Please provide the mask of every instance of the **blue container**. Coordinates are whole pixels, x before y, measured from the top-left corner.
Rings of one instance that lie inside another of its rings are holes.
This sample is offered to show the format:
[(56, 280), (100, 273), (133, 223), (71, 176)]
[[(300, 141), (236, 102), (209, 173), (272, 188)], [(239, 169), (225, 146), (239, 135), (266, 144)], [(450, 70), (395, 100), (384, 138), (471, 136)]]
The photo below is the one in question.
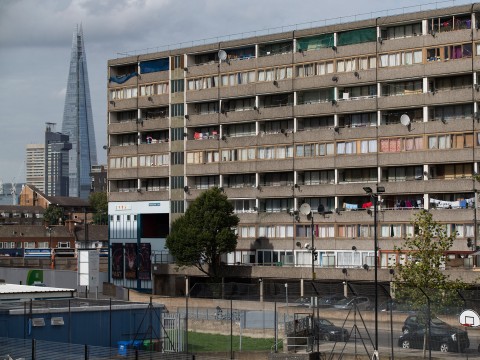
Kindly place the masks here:
[(130, 341), (118, 341), (118, 355), (125, 356), (127, 355), (127, 351), (129, 344), (130, 346), (132, 342)]
[[(133, 349), (142, 349), (143, 343), (143, 341), (141, 340), (136, 340), (134, 341), (133, 342)], [(132, 344), (132, 341), (129, 343)]]

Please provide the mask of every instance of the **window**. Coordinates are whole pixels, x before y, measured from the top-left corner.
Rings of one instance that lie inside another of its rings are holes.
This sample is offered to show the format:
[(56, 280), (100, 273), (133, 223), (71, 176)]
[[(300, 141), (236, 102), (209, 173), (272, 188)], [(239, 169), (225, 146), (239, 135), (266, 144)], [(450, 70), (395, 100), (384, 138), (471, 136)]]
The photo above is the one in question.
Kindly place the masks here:
[(184, 187), (184, 177), (182, 176), (173, 176), (169, 179), (171, 179), (171, 185), (172, 189), (183, 189)]
[(226, 136), (233, 137), (254, 136), (256, 133), (256, 128), (255, 123), (243, 123), (239, 124), (229, 125), (224, 125), (223, 131)]
[(147, 96), (164, 94), (168, 94), (168, 90), (169, 88), (168, 83), (154, 83), (152, 84), (142, 85), (138, 88), (140, 88), (140, 96), (143, 97)]
[(225, 175), (224, 178), (224, 186), (228, 188), (235, 188), (254, 187), (255, 185), (255, 174), (235, 174), (233, 175)]
[(171, 201), (171, 212), (174, 213), (184, 213), (184, 201), (180, 200), (176, 201)]
[(218, 86), (218, 76), (207, 76), (203, 77), (191, 79), (188, 79), (187, 82), (188, 90), (199, 90), (213, 88)]
[(276, 238), (292, 238), (293, 236), (293, 225), (262, 225), (258, 227), (258, 229), (259, 237)]
[(287, 93), (285, 94), (266, 95), (260, 97), (260, 107), (268, 108), (269, 107), (273, 107), (288, 106), (293, 105), (293, 94), (291, 93)]
[(142, 180), (142, 189), (143, 189), (148, 192), (149, 191), (155, 191), (168, 190), (169, 188), (169, 182), (168, 178), (154, 178), (152, 179), (148, 179)]
[(382, 237), (401, 238), (404, 236), (403, 232), (404, 232), (403, 228), (403, 224), (382, 224), (381, 227), (380, 232), (380, 236)]
[(217, 113), (219, 112), (219, 102), (217, 101), (212, 101), (214, 102), (198, 103), (194, 104), (194, 113), (200, 115), (206, 114)]
[(230, 200), (231, 204), (232, 204), (234, 209), (234, 213), (251, 213), (255, 211), (255, 206), (256, 202), (255, 199), (238, 199), (236, 200)]
[(444, 179), (469, 178), (473, 175), (473, 163), (461, 163), (459, 164), (444, 164), (430, 165), (429, 170), (429, 179)]
[(277, 80), (283, 80), (287, 79), (292, 78), (292, 69), (291, 65), (286, 67), (279, 67), (264, 69), (259, 69), (258, 72), (258, 81), (261, 82)]
[(382, 39), (387, 39), (387, 40), (403, 38), (422, 35), (422, 23), (415, 23), (413, 24), (402, 25), (389, 27), (381, 30)]
[(343, 89), (339, 91), (339, 97), (344, 100), (355, 99), (369, 97), (375, 97), (377, 94), (377, 86), (375, 85), (367, 85), (363, 86), (349, 87)]
[(457, 119), (471, 119), (473, 116), (473, 104), (461, 104), (459, 105), (441, 106), (431, 107), (429, 110), (429, 121), (439, 121), (437, 120), (446, 121), (451, 121)]
[(330, 155), (334, 155), (334, 143), (312, 143), (310, 144), (299, 144), (295, 146), (295, 157), (312, 157)]
[(171, 107), (171, 114), (173, 117), (184, 116), (184, 104), (182, 103), (178, 103), (180, 104), (172, 104)]
[(271, 160), (278, 159), (293, 158), (293, 145), (279, 145), (277, 146), (268, 146), (258, 147), (258, 159), (263, 160)]
[(406, 50), (408, 51), (403, 51), (385, 54), (379, 54), (379, 63), (380, 61), (379, 67), (390, 67), (406, 65), (421, 64), (422, 62), (422, 50)]
[(177, 55), (172, 57), (172, 70), (179, 68), (183, 68), (184, 66), (184, 56), (182, 55)]
[(377, 126), (377, 115), (376, 111), (371, 113), (365, 113), (347, 114), (339, 116), (339, 127), (354, 127)]
[(184, 135), (185, 131), (184, 128), (171, 128), (171, 137), (172, 141), (183, 140), (184, 140)]
[(167, 154), (152, 154), (150, 155), (140, 155), (139, 158), (139, 166), (142, 167), (149, 167), (164, 166), (168, 166), (169, 164), (169, 155)]
[(266, 134), (277, 134), (283, 132), (284, 133), (288, 131), (289, 132), (293, 132), (294, 126), (293, 119), (288, 119), (290, 120), (281, 120), (267, 121), (260, 123), (260, 131), (262, 131)]
[(349, 58), (345, 59), (341, 59), (336, 61), (337, 68), (337, 72), (351, 72), (357, 70), (357, 58)]
[(423, 137), (400, 137), (397, 138), (380, 139), (380, 152), (397, 152), (406, 151), (423, 150), (424, 148), (423, 141)]
[(321, 89), (309, 91), (301, 92), (298, 93), (298, 97), (297, 102), (300, 105), (307, 104), (311, 104), (324, 102), (328, 102), (334, 99), (334, 88), (329, 88), (327, 89)]
[(334, 236), (334, 225), (332, 224), (328, 225), (315, 225), (314, 230), (315, 228), (315, 235), (319, 238), (333, 238)]
[(343, 238), (351, 238), (349, 239), (355, 238), (359, 236), (359, 225), (355, 224), (346, 224), (344, 225), (339, 225), (338, 228), (338, 237)]
[(292, 41), (287, 41), (289, 42), (283, 42), (267, 44), (260, 44), (259, 47), (259, 56), (268, 56), (280, 54), (284, 54), (289, 53), (293, 51), (293, 45)]
[(129, 180), (120, 180), (112, 182), (113, 187), (112, 191), (116, 186), (118, 192), (133, 192), (137, 190), (137, 180), (131, 179)]
[(468, 148), (473, 147), (473, 134), (450, 134), (434, 135), (428, 136), (428, 149), (432, 150), (433, 149), (455, 149)]
[(279, 173), (270, 173), (260, 174), (260, 185), (265, 186), (292, 186), (294, 183), (293, 176), (293, 172), (281, 172)]
[(233, 86), (246, 84), (255, 82), (256, 80), (256, 76), (255, 71), (246, 71), (242, 72), (237, 72), (233, 73), (225, 74), (221, 76), (221, 86)]
[(174, 93), (179, 92), (183, 92), (184, 90), (184, 80), (182, 79), (178, 79), (180, 80), (172, 80), (171, 83), (171, 92)]
[(252, 110), (255, 105), (255, 98), (242, 98), (238, 99), (226, 100), (222, 101), (222, 112), (237, 111), (241, 111)]
[(291, 198), (278, 198), (274, 199), (261, 199), (260, 202), (260, 210), (266, 212), (287, 212), (288, 210), (293, 208), (293, 199)]
[(407, 95), (420, 94), (423, 90), (423, 80), (411, 80), (413, 81), (396, 82), (392, 83), (382, 84), (382, 96), (388, 96)]
[(111, 89), (109, 93), (110, 100), (120, 100), (125, 99), (136, 98), (137, 96), (137, 88), (135, 87), (127, 87), (125, 88), (119, 88)]
[(426, 49), (426, 62), (437, 61), (443, 61), (454, 60), (464, 58), (468, 58), (472, 57), (472, 44), (469, 43), (465, 44), (460, 44), (431, 48)]
[(298, 119), (298, 123), (297, 128), (298, 131), (307, 131), (325, 128), (332, 128), (334, 125), (334, 117), (332, 116), (324, 116), (326, 117), (322, 117), (302, 118)]
[(110, 169), (135, 168), (137, 165), (137, 157), (135, 156), (127, 156), (123, 157), (114, 157), (110, 158), (110, 163), (109, 161)]
[(423, 180), (423, 166), (407, 166), (405, 167), (390, 167), (382, 169), (382, 181), (394, 182), (401, 181)]
[(370, 182), (377, 181), (377, 168), (355, 168), (353, 169), (347, 169), (339, 170), (339, 183), (344, 183), (365, 182)]
[(218, 187), (220, 183), (220, 181), (219, 176), (200, 176), (198, 177), (194, 177), (194, 185), (193, 185), (195, 189), (208, 189), (216, 186)]
[(329, 184), (333, 184), (335, 180), (335, 174), (334, 170), (320, 170), (318, 171), (307, 171), (299, 174), (299, 183), (305, 185), (312, 185)]
[(254, 225), (240, 225), (237, 227), (237, 231), (239, 238), (255, 238), (256, 236), (256, 230)]

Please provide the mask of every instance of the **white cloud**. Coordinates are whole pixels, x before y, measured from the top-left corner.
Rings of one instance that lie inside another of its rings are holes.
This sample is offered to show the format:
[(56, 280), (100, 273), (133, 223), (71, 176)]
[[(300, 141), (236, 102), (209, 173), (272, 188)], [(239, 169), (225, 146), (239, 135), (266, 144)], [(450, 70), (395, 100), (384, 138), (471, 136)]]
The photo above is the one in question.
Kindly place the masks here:
[(331, 0), (305, 0), (300, 3), (289, 0), (246, 0), (236, 1), (212, 0), (0, 0), (0, 67), (2, 71), (2, 81), (0, 85), (0, 120), (10, 125), (3, 128), (0, 146), (0, 179), (7, 181), (17, 174), (17, 166), (25, 160), (25, 146), (29, 141), (37, 142), (44, 129), (44, 122), (62, 122), (65, 88), (67, 80), (73, 31), (76, 25), (82, 23), (84, 33), (90, 86), (99, 160), (106, 163), (106, 154), (102, 147), (106, 142), (106, 109), (107, 61), (117, 57), (119, 52), (131, 51), (181, 43), (187, 46), (200, 39), (207, 39), (207, 43), (226, 39), (227, 35), (243, 33), (247, 36), (252, 36), (256, 30), (267, 34), (267, 28), (277, 28), (273, 32), (294, 29), (288, 25), (306, 22), (332, 18), (370, 12), (373, 18), (387, 13), (376, 15), (375, 11), (415, 5), (406, 11), (419, 10), (419, 0), (406, 0), (400, 3), (392, 0), (373, 0), (369, 1), (345, 0), (341, 3)]

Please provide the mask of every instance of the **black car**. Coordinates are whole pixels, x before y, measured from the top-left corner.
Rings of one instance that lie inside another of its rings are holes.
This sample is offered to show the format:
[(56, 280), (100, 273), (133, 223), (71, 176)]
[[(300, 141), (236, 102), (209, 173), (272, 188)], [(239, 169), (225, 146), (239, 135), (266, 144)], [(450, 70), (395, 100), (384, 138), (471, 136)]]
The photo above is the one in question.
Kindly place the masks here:
[[(443, 352), (456, 351), (462, 352), (470, 346), (470, 344), (467, 332), (452, 326), (437, 318), (431, 318), (430, 323), (431, 335), (430, 333), (431, 348), (434, 350), (438, 350)], [(398, 346), (405, 348), (423, 348), (424, 344), (425, 327), (417, 315), (410, 315), (405, 321), (402, 329), (403, 333), (398, 340)]]
[(349, 339), (349, 333), (347, 329), (334, 325), (332, 322), (324, 318), (315, 319), (315, 326), (318, 336), (319, 340), (330, 341), (343, 341), (347, 342)]

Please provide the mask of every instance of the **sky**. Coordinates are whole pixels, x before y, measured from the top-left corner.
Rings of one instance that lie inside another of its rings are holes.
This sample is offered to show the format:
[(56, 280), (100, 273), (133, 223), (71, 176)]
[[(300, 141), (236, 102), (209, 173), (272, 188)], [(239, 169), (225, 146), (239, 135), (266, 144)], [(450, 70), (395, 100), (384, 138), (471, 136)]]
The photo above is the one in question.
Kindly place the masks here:
[(394, 0), (301, 0), (103, 0), (0, 0), (0, 67), (2, 71), (0, 88), (0, 181), (21, 183), (25, 181), (26, 144), (44, 143), (45, 122), (57, 123), (56, 131), (61, 131), (64, 104), (73, 33), (77, 25), (81, 22), (83, 29), (99, 164), (106, 164), (106, 151), (102, 148), (107, 142), (107, 60), (122, 57), (123, 53), (145, 53), (157, 48), (163, 49), (189, 46), (193, 44), (210, 43), (226, 40), (230, 34), (235, 38), (295, 30), (295, 24), (301, 24), (296, 28), (304, 28), (410, 12), (470, 3), (472, 1)]

